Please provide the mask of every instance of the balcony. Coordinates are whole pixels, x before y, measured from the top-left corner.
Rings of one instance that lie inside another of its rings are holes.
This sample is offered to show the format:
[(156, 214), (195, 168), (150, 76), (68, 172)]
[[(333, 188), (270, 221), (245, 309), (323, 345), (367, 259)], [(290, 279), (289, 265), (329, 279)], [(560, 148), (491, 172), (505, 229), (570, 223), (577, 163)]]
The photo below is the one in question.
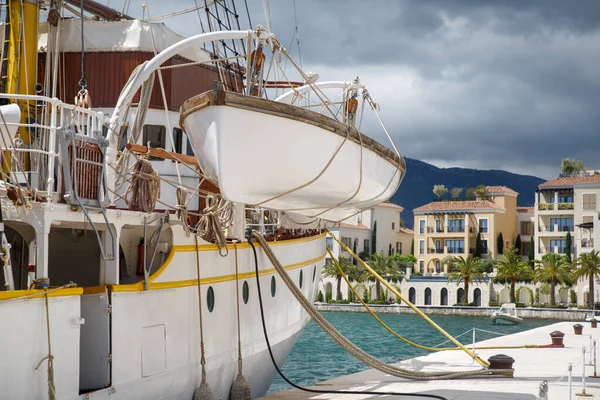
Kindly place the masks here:
[(448, 254), (463, 254), (464, 252), (464, 248), (459, 247), (457, 248), (448, 248)]
[(549, 210), (554, 210), (554, 203), (538, 203), (538, 210), (542, 211)]
[(439, 227), (441, 228), (436, 228), (435, 231), (437, 233), (443, 233), (445, 232), (443, 227)]
[(574, 203), (572, 202), (565, 202), (561, 203), (558, 203), (558, 210), (574, 210)]
[(593, 248), (594, 246), (594, 240), (592, 239), (581, 239), (581, 247), (584, 248)]
[(444, 254), (444, 249), (442, 248), (429, 248), (428, 251), (429, 254)]
[(464, 227), (453, 227), (449, 226), (448, 229), (448, 233), (464, 233), (465, 231)]

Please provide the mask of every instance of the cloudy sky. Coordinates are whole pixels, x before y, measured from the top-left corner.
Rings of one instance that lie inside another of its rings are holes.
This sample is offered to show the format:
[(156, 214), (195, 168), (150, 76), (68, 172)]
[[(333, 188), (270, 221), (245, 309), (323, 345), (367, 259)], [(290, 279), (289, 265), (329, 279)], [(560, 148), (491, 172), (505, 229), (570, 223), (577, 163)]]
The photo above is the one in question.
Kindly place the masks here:
[[(600, 169), (600, 14), (600, 0), (505, 0), (343, 0), (295, 0), (303, 65), (305, 70), (318, 72), (321, 80), (350, 80), (359, 75), (381, 107), (381, 115), (404, 155), (442, 166), (460, 166), (484, 169), (501, 169), (548, 178), (556, 177), (562, 157), (582, 159), (586, 166)], [(294, 31), (293, 0), (270, 0), (272, 30), (287, 47)], [(196, 14), (189, 14), (163, 21), (179, 34), (190, 35), (199, 32)], [(151, 12), (156, 15), (193, 6), (194, 0), (151, 0)], [(264, 23), (262, 0), (248, 0), (253, 24)], [(140, 7), (132, 0), (130, 14), (138, 16)], [(379, 131), (373, 130), (373, 136), (385, 143)], [(297, 46), (293, 45), (290, 52), (297, 57)], [(237, 0), (239, 12), (244, 0)]]

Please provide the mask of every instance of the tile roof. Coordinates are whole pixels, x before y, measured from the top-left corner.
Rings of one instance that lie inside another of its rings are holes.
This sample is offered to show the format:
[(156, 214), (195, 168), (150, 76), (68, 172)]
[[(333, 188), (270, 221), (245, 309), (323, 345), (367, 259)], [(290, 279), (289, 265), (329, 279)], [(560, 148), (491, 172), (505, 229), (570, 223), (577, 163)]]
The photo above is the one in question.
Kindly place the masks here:
[(424, 205), (413, 210), (414, 211), (443, 211), (460, 210), (483, 209), (500, 209), (496, 204), (490, 201), (486, 200), (479, 200), (475, 201), (440, 201), (432, 202), (428, 204)]
[(529, 213), (533, 213), (534, 211), (534, 207), (517, 207), (517, 212)]
[(505, 192), (518, 194), (518, 192), (517, 192), (512, 189), (505, 186), (486, 186), (488, 193), (492, 193)]
[(414, 234), (414, 231), (411, 229), (404, 227), (400, 227), (399, 230), (404, 233), (409, 234)]
[(600, 174), (594, 174), (594, 175), (571, 177), (562, 177), (552, 180), (543, 183), (538, 186), (539, 188), (548, 187), (560, 187), (571, 186), (575, 184), (584, 183), (600, 183)]
[(350, 224), (342, 222), (339, 223), (335, 225), (342, 228), (346, 228), (363, 229), (370, 230), (370, 228), (363, 224), (359, 224), (355, 225), (356, 224)]
[(398, 210), (403, 211), (403, 207), (399, 205), (389, 202), (383, 202), (376, 205), (376, 206), (392, 208), (400, 209)]

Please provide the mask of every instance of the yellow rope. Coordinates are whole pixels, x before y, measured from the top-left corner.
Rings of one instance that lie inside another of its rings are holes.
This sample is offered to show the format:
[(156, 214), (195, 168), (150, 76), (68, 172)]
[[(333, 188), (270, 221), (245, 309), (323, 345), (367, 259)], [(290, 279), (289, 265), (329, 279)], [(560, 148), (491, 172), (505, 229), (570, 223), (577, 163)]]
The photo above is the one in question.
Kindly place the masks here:
[[(399, 339), (408, 344), (417, 348), (428, 351), (440, 351), (463, 350), (459, 347), (449, 347), (443, 348), (420, 345), (405, 338), (397, 333), (375, 314), (365, 301), (364, 302), (356, 290), (351, 284), (347, 276), (343, 271), (329, 248), (327, 246), (327, 251), (332, 259), (334, 264), (345, 281), (356, 297), (365, 308), (373, 317), (377, 321), (387, 330)], [(530, 348), (538, 348), (540, 345), (521, 345), (519, 346), (488, 346), (476, 347), (479, 349), (483, 349), (487, 350), (492, 349), (507, 349)]]
[(350, 249), (326, 228), (325, 231), (345, 250), (370, 273), (373, 277), (379, 281), (413, 310), (447, 338), (465, 352), (482, 366), (484, 367), (488, 367), (489, 363), (482, 359), (469, 349), (462, 344), (438, 325), (407, 299), (397, 290), (385, 280), (374, 270), (361, 259)]

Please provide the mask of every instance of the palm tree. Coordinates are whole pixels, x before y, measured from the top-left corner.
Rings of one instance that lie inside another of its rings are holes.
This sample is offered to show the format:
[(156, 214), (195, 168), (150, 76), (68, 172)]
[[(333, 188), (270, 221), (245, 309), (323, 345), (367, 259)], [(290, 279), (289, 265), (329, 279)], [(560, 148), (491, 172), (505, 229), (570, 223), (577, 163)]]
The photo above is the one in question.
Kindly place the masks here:
[[(334, 263), (330, 263), (324, 267), (323, 271), (323, 275), (327, 277), (331, 277), (336, 279), (337, 283), (337, 287), (336, 300), (342, 300), (341, 286), (341, 282), (342, 276), (339, 272), (338, 269)], [(341, 269), (345, 275), (349, 274), (351, 270), (352, 263), (345, 258), (338, 255), (338, 263)]]
[(588, 286), (589, 284), (588, 306), (593, 308), (594, 300), (594, 277), (600, 277), (600, 253), (594, 249), (593, 252), (581, 254), (579, 258), (575, 261), (580, 267), (574, 270), (573, 274), (576, 279), (587, 277), (589, 281)]
[[(367, 265), (383, 278), (387, 280), (393, 279), (400, 280), (402, 279), (402, 275), (400, 275), (399, 271), (394, 264), (394, 260), (393, 256), (385, 256), (382, 254), (373, 254), (369, 260), (367, 261)], [(376, 300), (380, 302), (381, 290), (381, 284), (379, 280), (375, 279), (376, 287)]]
[(458, 285), (464, 280), (465, 299), (465, 303), (469, 303), (468, 295), (469, 283), (475, 281), (475, 280), (479, 282), (483, 280), (483, 275), (479, 259), (475, 258), (470, 254), (467, 259), (461, 256), (456, 257), (453, 262), (454, 269), (448, 273), (447, 278), (448, 282), (456, 280)]
[(550, 297), (551, 305), (555, 305), (555, 288), (558, 281), (562, 284), (569, 283), (571, 279), (571, 265), (562, 255), (551, 253), (547, 253), (542, 257), (542, 261), (536, 261), (537, 266), (534, 273), (534, 282), (539, 282), (550, 283)]
[(531, 269), (528, 263), (524, 262), (515, 247), (510, 247), (506, 253), (499, 256), (498, 258), (497, 273), (494, 280), (502, 280), (510, 282), (510, 300), (512, 303), (516, 303), (516, 299), (515, 290), (516, 282), (531, 278)]

